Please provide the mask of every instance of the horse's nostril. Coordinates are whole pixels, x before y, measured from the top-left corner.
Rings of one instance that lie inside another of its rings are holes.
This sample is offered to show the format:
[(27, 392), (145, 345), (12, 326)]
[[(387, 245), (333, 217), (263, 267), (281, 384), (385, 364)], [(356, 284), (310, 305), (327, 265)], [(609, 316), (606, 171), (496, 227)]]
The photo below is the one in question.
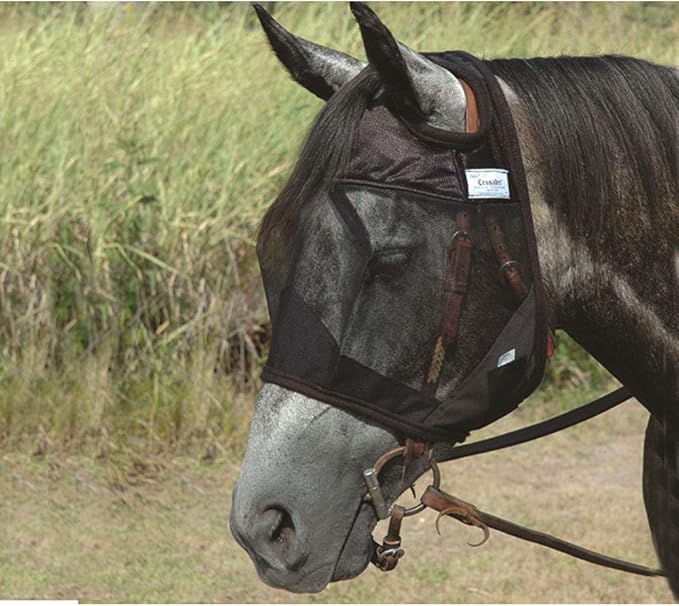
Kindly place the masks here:
[(247, 531), (251, 548), (257, 555), (267, 561), (269, 565), (275, 568), (283, 568), (294, 571), (304, 564), (306, 557), (297, 536), (295, 527), (290, 512), (281, 506), (276, 505), (267, 508), (257, 517), (253, 519), (253, 524)]
[(295, 537), (295, 528), (290, 514), (284, 509), (276, 507), (272, 507), (265, 512), (266, 517), (272, 516), (269, 527), (268, 538), (270, 542), (273, 542), (289, 544), (293, 542)]
[[(300, 569), (304, 564), (308, 555), (298, 537), (298, 529), (293, 522), (293, 517), (287, 509), (279, 505), (274, 505), (261, 509), (240, 506), (236, 504), (232, 510), (230, 524), (232, 533), (240, 545), (246, 549), (259, 567), (293, 571)], [(248, 511), (243, 515), (243, 510)]]

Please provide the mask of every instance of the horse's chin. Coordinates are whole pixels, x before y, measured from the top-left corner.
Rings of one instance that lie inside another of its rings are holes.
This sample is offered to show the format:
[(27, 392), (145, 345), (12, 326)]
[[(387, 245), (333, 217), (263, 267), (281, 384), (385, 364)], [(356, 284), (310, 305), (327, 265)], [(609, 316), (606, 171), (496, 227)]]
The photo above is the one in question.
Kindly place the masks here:
[(372, 533), (376, 525), (377, 521), (374, 511), (371, 505), (364, 503), (361, 507), (354, 523), (350, 530), (336, 564), (331, 580), (332, 582), (350, 579), (360, 575), (367, 567), (372, 557), (373, 549)]
[[(373, 506), (368, 503), (363, 503), (345, 540), (345, 544), (338, 558), (331, 580), (332, 582), (350, 579), (359, 575), (366, 569), (372, 557), (374, 547), (372, 534), (378, 522)], [(383, 493), (388, 502), (392, 502), (419, 477), (423, 474), (428, 464), (421, 458), (410, 464), (405, 480), (400, 480), (401, 468), (392, 464), (387, 468), (386, 477), (382, 484)]]

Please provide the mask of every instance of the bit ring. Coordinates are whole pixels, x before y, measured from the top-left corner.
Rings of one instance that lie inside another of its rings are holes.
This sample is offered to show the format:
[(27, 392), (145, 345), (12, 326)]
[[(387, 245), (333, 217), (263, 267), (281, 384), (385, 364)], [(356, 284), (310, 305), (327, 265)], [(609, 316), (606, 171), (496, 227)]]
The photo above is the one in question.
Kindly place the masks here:
[[(363, 472), (365, 477), (367, 471), (373, 477), (378, 480), (379, 473), (386, 464), (393, 459), (399, 457), (404, 457), (406, 452), (406, 447), (404, 446), (390, 450), (380, 457), (373, 467)], [(427, 452), (427, 458), (433, 477), (432, 485), (437, 488), (440, 486), (440, 472), (437, 464), (433, 456), (432, 449)], [(427, 507), (421, 502), (416, 505), (405, 509), (403, 516), (408, 517), (414, 515), (423, 511)], [(381, 489), (379, 486), (379, 481), (377, 481), (377, 489), (381, 495)], [(393, 506), (388, 509), (386, 517), (391, 513)], [(374, 502), (374, 500), (369, 493), (366, 497)]]

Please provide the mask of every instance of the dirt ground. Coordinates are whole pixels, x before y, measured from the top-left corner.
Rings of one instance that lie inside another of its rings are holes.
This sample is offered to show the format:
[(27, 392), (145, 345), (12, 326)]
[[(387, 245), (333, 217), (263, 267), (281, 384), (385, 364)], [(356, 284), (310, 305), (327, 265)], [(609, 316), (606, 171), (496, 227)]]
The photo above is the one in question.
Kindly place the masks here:
[[(67, 458), (48, 455), (40, 459), (4, 452), (0, 456), (0, 599), (74, 599), (93, 602), (667, 602), (673, 599), (663, 579), (649, 579), (610, 571), (495, 533), (483, 547), (471, 548), (465, 543), (477, 540), (479, 531), (445, 520), (440, 538), (433, 529), (434, 514), (426, 513), (406, 521), (403, 533), (407, 555), (396, 571), (387, 576), (372, 568), (353, 581), (333, 585), (321, 594), (298, 596), (269, 588), (259, 581), (246, 554), (233, 542), (228, 527), (231, 488), (239, 468), (233, 463), (198, 463), (183, 459), (155, 459), (95, 462), (81, 457)], [(637, 403), (629, 403), (585, 425), (532, 444), (445, 465), (443, 487), (488, 511), (615, 555), (652, 565), (656, 563), (641, 497), (641, 463), (643, 436), (647, 415)], [(520, 413), (498, 423), (477, 437), (522, 425)]]

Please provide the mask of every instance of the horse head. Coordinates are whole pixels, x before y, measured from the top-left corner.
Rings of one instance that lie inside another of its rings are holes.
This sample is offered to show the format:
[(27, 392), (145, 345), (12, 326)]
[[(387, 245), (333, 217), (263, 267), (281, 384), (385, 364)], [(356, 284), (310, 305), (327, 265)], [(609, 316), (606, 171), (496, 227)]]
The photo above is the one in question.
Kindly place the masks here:
[[(477, 410), (470, 404), (482, 391), (489, 398), (512, 392), (516, 372), (541, 376), (541, 369), (517, 345), (522, 338), (532, 347), (536, 331), (532, 325), (510, 328), (512, 317), (534, 320), (535, 297), (519, 204), (491, 204), (493, 218), (473, 216), (458, 150), (469, 149), (487, 134), (487, 96), (465, 83), (433, 56), (423, 56), (397, 41), (369, 8), (351, 5), (361, 29), (369, 64), (291, 35), (258, 6), (258, 16), (275, 52), (295, 80), (327, 102), (313, 126), (290, 179), (262, 222), (257, 247), (274, 333), (239, 480), (233, 494), (231, 529), (237, 540), (250, 554), (264, 582), (298, 592), (321, 591), (329, 582), (357, 576), (373, 556), (372, 531), (377, 521), (375, 509), (365, 498), (366, 489), (362, 475), (384, 452), (412, 437), (432, 443), (462, 441), (470, 429), (483, 425), (511, 410)], [(499, 269), (497, 243), (487, 237), (494, 225), (525, 268), (522, 279), (522, 311)], [(418, 458), (403, 477), (396, 461), (387, 465), (379, 480), (387, 503), (392, 503), (428, 466)], [(477, 369), (491, 366), (490, 381)], [(508, 350), (504, 343), (515, 336), (517, 344)], [(445, 406), (457, 392), (458, 406)], [(479, 117), (470, 117), (472, 101)], [(474, 239), (473, 264), (468, 251)]]

